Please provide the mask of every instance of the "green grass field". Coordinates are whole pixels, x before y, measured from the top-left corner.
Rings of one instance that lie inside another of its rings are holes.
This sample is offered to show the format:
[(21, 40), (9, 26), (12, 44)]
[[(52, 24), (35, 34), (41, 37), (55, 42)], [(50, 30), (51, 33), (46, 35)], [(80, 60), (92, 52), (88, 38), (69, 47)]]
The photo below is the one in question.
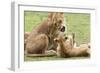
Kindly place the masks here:
[[(90, 41), (90, 14), (76, 13), (65, 13), (66, 23), (67, 21), (68, 25), (67, 23), (68, 29), (69, 34), (70, 32), (74, 32), (75, 34), (75, 39), (77, 44), (80, 45), (78, 44), (89, 43)], [(25, 28), (25, 33), (26, 31), (31, 32), (34, 27), (35, 27), (40, 23), (47, 18), (48, 13), (44, 12), (39, 12), (25, 11), (24, 14)], [(62, 59), (64, 58), (49, 57), (37, 57), (39, 58), (35, 57), (37, 58), (32, 57), (34, 58), (28, 57), (25, 56), (25, 61), (32, 61), (37, 60), (35, 61), (40, 60), (51, 60)]]

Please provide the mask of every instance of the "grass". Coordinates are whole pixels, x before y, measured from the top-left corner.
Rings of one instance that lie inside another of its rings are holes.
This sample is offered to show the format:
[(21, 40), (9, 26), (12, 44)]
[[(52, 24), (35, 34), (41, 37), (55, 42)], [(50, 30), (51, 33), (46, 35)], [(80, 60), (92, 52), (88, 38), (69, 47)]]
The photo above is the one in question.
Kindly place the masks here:
[(78, 45), (81, 44), (90, 42), (90, 15), (89, 14), (85, 14), (73, 13), (68, 13), (64, 15), (66, 16), (65, 17), (68, 19), (65, 21), (68, 21), (68, 32), (74, 32), (75, 34), (75, 38), (76, 42)]
[[(65, 13), (66, 22), (69, 24), (67, 24), (68, 28), (68, 32), (74, 32), (75, 34), (75, 39), (77, 44), (80, 45), (78, 44), (89, 43), (90, 41), (90, 14), (78, 13)], [(39, 26), (39, 22), (40, 23), (47, 18), (48, 13), (44, 12), (39, 12), (25, 11), (24, 14), (25, 28), (25, 33), (26, 31), (31, 32), (33, 28), (35, 28), (38, 24)], [(25, 57), (27, 56), (24, 57), (25, 61), (35, 61), (40, 60), (38, 61), (43, 60), (54, 60), (57, 59), (55, 60), (60, 59), (64, 59), (62, 58), (58, 58), (54, 56), (55, 57), (34, 57), (36, 58), (30, 57)]]

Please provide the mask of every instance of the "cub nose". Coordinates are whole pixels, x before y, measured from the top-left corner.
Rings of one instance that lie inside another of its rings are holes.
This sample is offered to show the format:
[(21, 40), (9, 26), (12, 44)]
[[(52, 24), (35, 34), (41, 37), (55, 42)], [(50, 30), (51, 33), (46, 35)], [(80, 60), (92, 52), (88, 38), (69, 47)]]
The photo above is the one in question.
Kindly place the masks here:
[(65, 31), (65, 26), (62, 26), (60, 31), (63, 32)]

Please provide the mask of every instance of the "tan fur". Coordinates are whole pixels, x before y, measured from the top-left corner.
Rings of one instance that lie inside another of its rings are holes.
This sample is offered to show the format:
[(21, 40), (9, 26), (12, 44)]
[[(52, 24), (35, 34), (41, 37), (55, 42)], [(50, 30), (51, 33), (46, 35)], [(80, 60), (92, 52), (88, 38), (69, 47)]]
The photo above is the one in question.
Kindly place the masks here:
[(30, 32), (25, 32), (24, 35), (24, 39), (27, 39), (30, 34)]
[(27, 36), (26, 45), (26, 50), (28, 54), (42, 54), (46, 53), (46, 51), (50, 45), (51, 46), (54, 42), (53, 43), (54, 40), (53, 39), (59, 35), (59, 31), (61, 31), (61, 29), (63, 25), (62, 25), (64, 20), (64, 16), (63, 13), (59, 13), (57, 12), (55, 13), (49, 13), (47, 20), (46, 20), (41, 23), (34, 29), (32, 31), (28, 37)]
[(57, 44), (58, 44), (57, 51), (57, 56), (62, 57), (72, 57), (85, 56), (89, 56), (90, 54), (89, 50), (90, 52), (90, 48), (89, 48), (84, 45), (79, 47), (75, 47), (71, 44), (74, 42), (70, 40), (74, 40), (72, 38), (68, 36), (66, 40), (65, 37), (59, 37), (54, 39)]
[(30, 34), (30, 32), (25, 32), (24, 35), (24, 51), (26, 47), (26, 41), (28, 37)]

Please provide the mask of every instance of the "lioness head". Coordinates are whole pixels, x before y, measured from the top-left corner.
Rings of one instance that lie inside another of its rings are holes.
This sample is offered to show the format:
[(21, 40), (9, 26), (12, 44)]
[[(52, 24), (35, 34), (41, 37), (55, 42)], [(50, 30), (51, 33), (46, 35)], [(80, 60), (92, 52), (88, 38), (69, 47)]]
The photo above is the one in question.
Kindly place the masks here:
[(50, 43), (52, 43), (51, 47), (52, 46), (54, 46), (50, 49), (55, 48), (58, 46), (54, 43), (54, 40), (53, 39), (58, 36), (60, 35), (64, 35), (66, 27), (65, 19), (64, 14), (63, 12), (52, 12), (48, 14), (48, 17), (49, 27), (50, 25), (49, 29), (49, 33)]
[(64, 13), (62, 12), (53, 12), (48, 14), (48, 19), (50, 23), (51, 28), (49, 28), (53, 30), (52, 31), (58, 30), (56, 31), (60, 30), (62, 32), (66, 31), (65, 30), (65, 27), (66, 23), (65, 22)]

